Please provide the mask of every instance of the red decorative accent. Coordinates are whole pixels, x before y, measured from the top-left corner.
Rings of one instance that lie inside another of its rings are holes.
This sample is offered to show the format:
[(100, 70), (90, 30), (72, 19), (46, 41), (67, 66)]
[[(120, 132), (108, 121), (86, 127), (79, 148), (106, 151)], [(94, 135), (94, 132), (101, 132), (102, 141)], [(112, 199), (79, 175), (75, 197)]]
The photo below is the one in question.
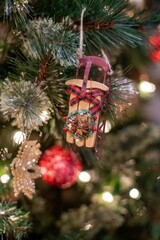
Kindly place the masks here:
[(149, 38), (149, 43), (153, 46), (157, 47), (158, 45), (160, 48), (160, 33), (158, 32), (156, 33), (152, 36)]
[(69, 89), (65, 91), (67, 95), (68, 94), (69, 95), (70, 94), (70, 90)]
[(67, 128), (63, 128), (64, 133), (65, 132), (68, 132), (70, 130)]
[(42, 156), (39, 162), (40, 168), (41, 166), (42, 178), (43, 180), (51, 185), (64, 189), (69, 187), (76, 183), (77, 179), (77, 177), (82, 168), (82, 164), (81, 163), (78, 159), (75, 153), (71, 150), (70, 151), (62, 147), (58, 146), (55, 145), (46, 150)]
[(68, 120), (66, 119), (69, 117), (65, 116), (63, 118), (64, 120)]
[(93, 127), (93, 131), (97, 131), (97, 128), (95, 127)]
[(153, 52), (150, 57), (152, 61), (159, 62), (160, 60), (160, 50), (156, 50), (158, 51)]
[(151, 60), (155, 62), (160, 62), (160, 33), (159, 31), (155, 33), (149, 38), (149, 55)]
[(93, 117), (94, 120), (97, 120), (97, 116), (95, 114)]

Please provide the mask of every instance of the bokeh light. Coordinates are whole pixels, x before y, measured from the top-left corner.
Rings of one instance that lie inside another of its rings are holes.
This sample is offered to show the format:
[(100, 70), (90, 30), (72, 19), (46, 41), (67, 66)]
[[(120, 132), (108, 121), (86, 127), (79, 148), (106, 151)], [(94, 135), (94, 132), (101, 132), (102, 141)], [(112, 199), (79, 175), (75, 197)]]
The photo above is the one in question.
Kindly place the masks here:
[(131, 198), (135, 199), (139, 199), (141, 194), (140, 193), (138, 189), (134, 188), (130, 190), (129, 195)]
[(49, 112), (44, 110), (40, 116), (41, 120), (44, 122), (48, 120), (49, 118), (50, 113)]
[(26, 138), (26, 136), (24, 132), (20, 131), (16, 131), (13, 136), (13, 141), (17, 144), (21, 144)]
[(0, 177), (0, 181), (4, 184), (8, 183), (9, 179), (10, 181), (10, 176), (8, 174), (4, 174)]
[(92, 179), (91, 178), (90, 174), (86, 171), (82, 171), (82, 173), (81, 171), (78, 177), (81, 182), (88, 182)]
[(139, 91), (143, 93), (152, 93), (156, 90), (156, 86), (154, 84), (147, 81), (141, 81), (139, 84)]
[(111, 124), (109, 120), (107, 120), (105, 126), (105, 133), (111, 132), (110, 131), (112, 127)]
[(109, 192), (104, 192), (102, 195), (103, 200), (110, 203), (113, 202), (113, 195)]

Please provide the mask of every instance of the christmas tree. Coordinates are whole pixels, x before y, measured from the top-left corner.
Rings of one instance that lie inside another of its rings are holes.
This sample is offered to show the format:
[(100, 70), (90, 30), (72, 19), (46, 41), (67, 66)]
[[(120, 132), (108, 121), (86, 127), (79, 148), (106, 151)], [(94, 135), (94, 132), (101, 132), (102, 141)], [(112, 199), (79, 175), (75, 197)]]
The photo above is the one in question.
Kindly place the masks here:
[(159, 208), (159, 192), (160, 140), (159, 119), (156, 106), (158, 102), (159, 77), (158, 73), (160, 57), (160, 39), (159, 28), (158, 1), (104, 0), (99, 1), (93, 0), (54, 1), (50, 0), (2, 0), (0, 4), (0, 85), (1, 92), (0, 101), (0, 180), (0, 233), (1, 239), (37, 239), (48, 240), (52, 239), (61, 240), (91, 239), (112, 240), (156, 240), (160, 239)]

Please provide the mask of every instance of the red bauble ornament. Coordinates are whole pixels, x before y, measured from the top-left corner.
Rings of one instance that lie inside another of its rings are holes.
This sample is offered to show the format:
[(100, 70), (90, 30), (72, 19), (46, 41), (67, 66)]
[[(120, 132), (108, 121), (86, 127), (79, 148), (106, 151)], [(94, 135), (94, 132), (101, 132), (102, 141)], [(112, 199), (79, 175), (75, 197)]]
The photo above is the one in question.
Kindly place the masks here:
[(40, 168), (41, 166), (42, 178), (43, 180), (51, 185), (56, 186), (63, 189), (67, 188), (73, 185), (77, 181), (77, 177), (82, 168), (82, 164), (81, 163), (78, 159), (76, 155), (72, 150), (68, 150), (62, 147), (54, 145), (45, 151), (41, 158), (39, 162)]
[(158, 31), (153, 34), (149, 39), (149, 55), (151, 60), (155, 62), (160, 62), (160, 27), (158, 27)]

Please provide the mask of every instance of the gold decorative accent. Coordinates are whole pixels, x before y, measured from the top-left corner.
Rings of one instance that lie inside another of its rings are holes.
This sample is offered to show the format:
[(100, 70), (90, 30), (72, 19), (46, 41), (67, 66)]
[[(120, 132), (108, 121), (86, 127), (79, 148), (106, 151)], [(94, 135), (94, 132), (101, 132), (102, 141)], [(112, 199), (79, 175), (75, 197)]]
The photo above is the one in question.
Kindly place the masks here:
[(11, 164), (11, 170), (13, 177), (13, 183), (14, 193), (17, 198), (22, 191), (29, 199), (32, 199), (33, 195), (35, 192), (35, 184), (33, 180), (41, 176), (40, 168), (37, 164), (42, 151), (39, 150), (40, 144), (35, 141), (25, 141), (20, 147), (17, 156), (13, 161)]

